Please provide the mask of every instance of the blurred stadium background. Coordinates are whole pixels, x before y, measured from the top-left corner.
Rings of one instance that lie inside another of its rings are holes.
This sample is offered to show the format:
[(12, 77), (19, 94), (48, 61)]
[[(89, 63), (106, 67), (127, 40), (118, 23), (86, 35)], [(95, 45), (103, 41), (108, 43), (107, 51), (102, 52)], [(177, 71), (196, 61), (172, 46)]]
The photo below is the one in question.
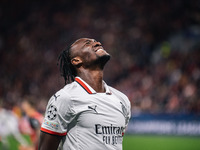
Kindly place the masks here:
[[(24, 143), (23, 136), (30, 145), (31, 141), (28, 132), (21, 132), (21, 129), (17, 129), (22, 137), (22, 141), (16, 140), (17, 136), (5, 129), (2, 110), (14, 113), (17, 118), (16, 126), (21, 123), (24, 128), (24, 124), (20, 122), (25, 115), (22, 109), (22, 101), (26, 100), (33, 99), (35, 103), (34, 107), (36, 111), (43, 115), (46, 104), (50, 96), (64, 85), (64, 81), (60, 76), (57, 64), (57, 58), (61, 50), (67, 46), (77, 38), (86, 37), (93, 38), (101, 42), (106, 50), (112, 55), (112, 60), (106, 65), (104, 78), (107, 83), (125, 93), (130, 99), (132, 106), (132, 116), (124, 140), (124, 150), (180, 150), (200, 150), (200, 134), (200, 0), (176, 0), (172, 1), (162, 0), (101, 0), (97, 1), (89, 0), (59, 0), (55, 1), (51, 0), (36, 1), (16, 0), (11, 1), (7, 0), (0, 0), (0, 7), (0, 102), (1, 106), (0, 111), (0, 149), (17, 149), (21, 143)], [(14, 125), (11, 118), (11, 127), (14, 131)]]

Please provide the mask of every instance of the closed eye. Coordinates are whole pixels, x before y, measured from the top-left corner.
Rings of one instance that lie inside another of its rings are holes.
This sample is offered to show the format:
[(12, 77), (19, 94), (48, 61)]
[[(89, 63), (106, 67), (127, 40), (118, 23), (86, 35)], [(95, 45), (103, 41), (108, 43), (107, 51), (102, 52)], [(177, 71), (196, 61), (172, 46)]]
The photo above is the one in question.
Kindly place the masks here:
[(91, 41), (90, 40), (86, 40), (85, 43), (85, 45), (87, 45), (91, 43)]

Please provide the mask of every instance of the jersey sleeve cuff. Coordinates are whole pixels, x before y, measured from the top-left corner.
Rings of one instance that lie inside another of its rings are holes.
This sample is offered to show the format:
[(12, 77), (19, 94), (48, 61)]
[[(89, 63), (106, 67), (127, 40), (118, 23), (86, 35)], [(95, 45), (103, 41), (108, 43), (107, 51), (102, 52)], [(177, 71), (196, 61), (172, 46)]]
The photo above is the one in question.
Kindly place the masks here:
[(64, 136), (68, 133), (67, 132), (63, 133), (60, 133), (49, 130), (42, 127), (41, 128), (40, 130), (43, 132), (48, 133), (53, 135)]

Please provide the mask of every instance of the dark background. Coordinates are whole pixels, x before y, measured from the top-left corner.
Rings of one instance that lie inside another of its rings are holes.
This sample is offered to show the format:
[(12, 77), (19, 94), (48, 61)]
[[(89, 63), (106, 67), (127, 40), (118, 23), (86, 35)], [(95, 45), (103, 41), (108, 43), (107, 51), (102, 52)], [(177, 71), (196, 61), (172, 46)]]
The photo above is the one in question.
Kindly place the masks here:
[(176, 0), (172, 1), (162, 0), (103, 0), (98, 1), (92, 0), (85, 1), (81, 0), (44, 0), (39, 1), (17, 0), (13, 1), (9, 0), (0, 0), (0, 99), (6, 103), (18, 105), (24, 97), (29, 96), (34, 97), (39, 111), (43, 112), (47, 101), (55, 92), (64, 86), (64, 80), (60, 77), (59, 70), (57, 66), (57, 59), (60, 52), (75, 40), (82, 37), (93, 38), (101, 42), (106, 50), (112, 55), (112, 60), (106, 65), (104, 79), (108, 84), (120, 90), (128, 96), (132, 104), (132, 109), (133, 113), (147, 112), (148, 113), (185, 113), (200, 114), (200, 7), (200, 0)]

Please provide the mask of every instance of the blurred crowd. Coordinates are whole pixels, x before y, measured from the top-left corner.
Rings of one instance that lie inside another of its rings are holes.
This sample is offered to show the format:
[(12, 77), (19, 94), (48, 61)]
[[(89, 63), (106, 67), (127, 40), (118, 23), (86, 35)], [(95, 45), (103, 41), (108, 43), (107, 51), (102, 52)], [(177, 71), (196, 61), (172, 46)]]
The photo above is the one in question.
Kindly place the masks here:
[(117, 83), (115, 84), (117, 88), (123, 91), (128, 95), (132, 103), (132, 113), (136, 115), (140, 113), (164, 113), (195, 114), (200, 114), (200, 70), (199, 66), (200, 54), (200, 49), (197, 51), (191, 52), (186, 54), (182, 54), (175, 52), (170, 55), (167, 59), (163, 59), (158, 63), (149, 65), (142, 68), (136, 66), (132, 68), (128, 72), (132, 75), (128, 75), (123, 78)]
[(3, 150), (38, 150), (38, 146), (40, 130), (40, 127), (42, 123), (43, 119), (43, 114), (42, 114), (37, 110), (36, 106), (36, 102), (34, 97), (28, 96), (30, 97), (25, 97), (22, 101), (21, 99), (20, 105), (16, 105), (8, 102), (2, 101), (0, 103), (0, 149)]
[[(59, 89), (64, 86), (64, 80), (61, 78), (57, 64), (58, 55), (64, 48), (69, 46), (75, 40), (82, 37), (94, 38), (102, 43), (104, 47), (112, 56), (111, 60), (105, 68), (105, 73), (104, 78), (107, 83), (125, 93), (130, 99), (132, 106), (132, 112), (136, 114), (141, 113), (177, 113), (200, 114), (200, 24), (200, 0), (177, 0), (173, 1), (161, 0), (99, 0), (101, 1), (83, 0), (32, 1), (20, 0), (10, 2), (6, 0), (0, 1), (0, 95), (0, 101), (2, 105), (0, 109), (0, 116), (9, 117), (10, 112), (14, 113), (17, 118), (19, 124), (27, 125), (31, 126), (30, 114), (24, 111), (24, 99), (32, 99), (34, 101), (35, 116), (40, 116), (44, 113), (47, 102), (51, 95)], [(14, 130), (21, 133), (26, 132), (22, 128)], [(15, 135), (19, 139), (23, 139), (19, 142), (24, 143), (23, 138)], [(1, 130), (4, 124), (4, 128), (6, 123), (1, 123)], [(15, 122), (16, 118), (8, 120)], [(1, 135), (5, 134), (2, 129)], [(29, 130), (33, 130), (32, 126)]]
[[(19, 105), (24, 97), (30, 96), (35, 98), (37, 105), (36, 107), (39, 112), (44, 113), (46, 104), (50, 96), (64, 85), (64, 81), (60, 76), (57, 64), (57, 59), (60, 52), (75, 40), (82, 37), (94, 38), (102, 43), (105, 49), (112, 55), (112, 60), (106, 65), (104, 79), (110, 85), (115, 87), (125, 93), (130, 99), (134, 113), (146, 112), (151, 113), (200, 113), (200, 89), (199, 85), (200, 75), (200, 62), (199, 45), (188, 46), (188, 41), (183, 41), (178, 48), (175, 38), (171, 43), (168, 38), (175, 36), (180, 33), (186, 33), (191, 26), (198, 26), (200, 22), (200, 0), (195, 0), (189, 1), (185, 0), (167, 1), (151, 0), (122, 0), (80, 1), (66, 0), (50, 1), (28, 1), (22, 0), (10, 2), (3, 0), (0, 6), (0, 78), (0, 97), (1, 101), (13, 103)], [(193, 38), (198, 44), (199, 36)]]

